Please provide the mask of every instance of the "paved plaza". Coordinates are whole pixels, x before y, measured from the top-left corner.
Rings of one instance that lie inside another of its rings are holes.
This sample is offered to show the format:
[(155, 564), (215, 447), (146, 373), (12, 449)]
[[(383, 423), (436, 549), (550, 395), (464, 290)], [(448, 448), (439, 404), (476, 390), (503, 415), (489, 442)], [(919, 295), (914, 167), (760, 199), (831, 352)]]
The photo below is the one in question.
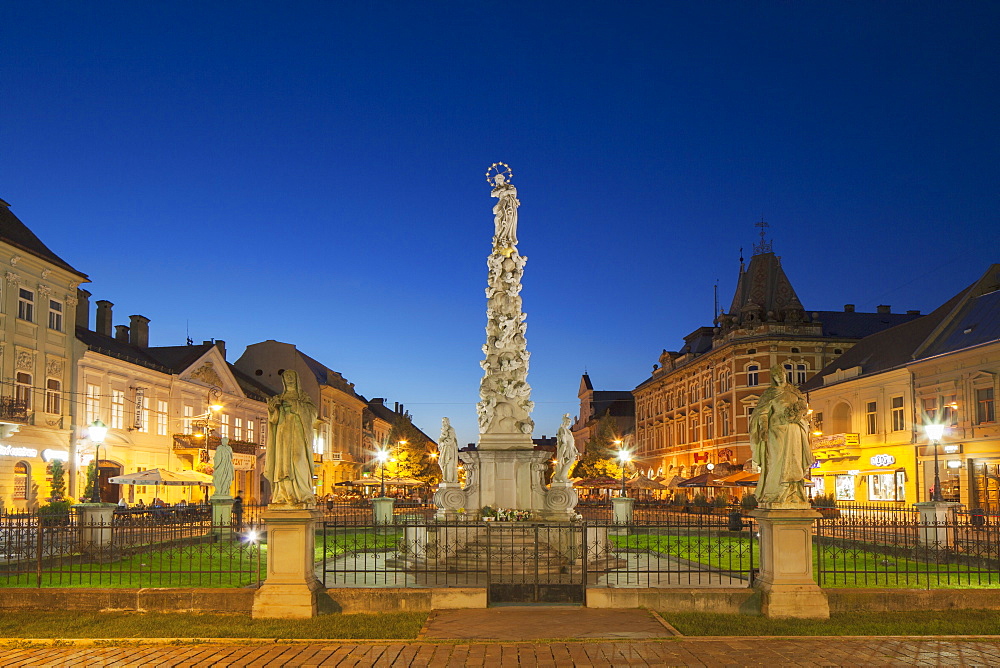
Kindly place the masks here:
[(655, 614), (645, 610), (606, 610), (565, 607), (511, 607), (480, 610), (434, 611), (415, 641), (337, 641), (333, 640), (269, 641), (223, 639), (185, 644), (167, 644), (171, 641), (88, 641), (12, 643), (0, 650), (0, 667), (35, 666), (444, 666), (881, 666), (1000, 665), (1000, 638), (736, 637), (689, 638), (676, 636), (676, 631)]

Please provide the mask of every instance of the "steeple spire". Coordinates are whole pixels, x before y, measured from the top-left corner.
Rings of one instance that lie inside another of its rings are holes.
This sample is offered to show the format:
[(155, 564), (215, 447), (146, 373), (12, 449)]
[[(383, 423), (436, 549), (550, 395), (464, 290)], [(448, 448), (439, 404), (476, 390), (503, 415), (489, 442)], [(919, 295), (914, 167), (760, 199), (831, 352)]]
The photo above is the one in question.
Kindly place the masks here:
[(753, 251), (755, 256), (756, 255), (773, 252), (772, 246), (772, 242), (766, 239), (766, 229), (770, 226), (765, 221), (762, 214), (761, 220), (754, 226), (759, 228), (760, 241), (759, 244), (754, 244)]

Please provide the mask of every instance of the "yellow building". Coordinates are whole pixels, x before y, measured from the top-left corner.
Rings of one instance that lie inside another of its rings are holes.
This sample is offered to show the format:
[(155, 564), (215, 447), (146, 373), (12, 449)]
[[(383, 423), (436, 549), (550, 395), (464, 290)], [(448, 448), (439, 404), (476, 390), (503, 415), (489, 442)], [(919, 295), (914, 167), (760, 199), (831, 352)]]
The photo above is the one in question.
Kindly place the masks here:
[(230, 494), (241, 492), (246, 504), (262, 500), (261, 477), (267, 430), (267, 389), (227, 364), (224, 341), (207, 341), (197, 345), (149, 346), (149, 319), (139, 315), (130, 316), (130, 325), (117, 325), (112, 336), (113, 303), (98, 300), (95, 328), (89, 328), (89, 293), (81, 291), (77, 338), (83, 348), (77, 363), (72, 452), (74, 474), (71, 481), (71, 494), (77, 497), (84, 491), (86, 468), (98, 453), (96, 445), (89, 437), (88, 426), (99, 418), (109, 428), (99, 453), (99, 475), (102, 501), (151, 502), (155, 494), (166, 502), (202, 500), (214, 490), (183, 487), (121, 486), (107, 482), (114, 476), (156, 468), (210, 472), (215, 449), (223, 437), (230, 439), (236, 473)]
[[(813, 473), (815, 490), (833, 494), (840, 500), (911, 503), (930, 500), (934, 483), (936, 450), (942, 499), (1000, 512), (1000, 426), (997, 422), (995, 403), (1000, 375), (1000, 265), (993, 265), (977, 282), (928, 315), (865, 338), (804, 386), (813, 412), (813, 450), (819, 462)], [(923, 426), (929, 423), (943, 423), (947, 429), (940, 444), (929, 443)]]
[(891, 314), (888, 306), (879, 306), (877, 313), (858, 313), (850, 303), (841, 311), (806, 311), (767, 241), (761, 241), (746, 269), (741, 261), (736, 291), (729, 310), (720, 314), (714, 327), (700, 327), (685, 338), (685, 345), (677, 352), (663, 351), (650, 377), (633, 390), (635, 401), (635, 454), (639, 468), (664, 476), (692, 477), (712, 468), (724, 473), (745, 467), (750, 457), (748, 425), (750, 415), (770, 381), (770, 369), (775, 365), (781, 366), (790, 382), (800, 385), (868, 334), (920, 317), (918, 312)]
[(72, 332), (76, 319), (77, 287), (89, 279), (54, 253), (11, 212), (8, 204), (0, 199), (0, 262), (4, 267), (3, 282), (0, 286), (0, 455), (0, 509), (26, 509), (35, 507), (50, 495), (50, 469), (53, 459), (68, 461), (70, 448), (73, 374), (76, 342)]

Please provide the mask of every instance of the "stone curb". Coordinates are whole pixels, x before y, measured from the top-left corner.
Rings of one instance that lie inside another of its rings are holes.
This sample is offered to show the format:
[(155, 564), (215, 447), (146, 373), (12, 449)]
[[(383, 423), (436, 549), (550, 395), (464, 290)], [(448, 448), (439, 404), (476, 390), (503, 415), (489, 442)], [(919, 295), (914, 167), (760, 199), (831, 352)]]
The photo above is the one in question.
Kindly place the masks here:
[[(229, 638), (9, 638), (0, 639), (0, 651), (7, 645), (18, 643), (28, 643), (50, 647), (59, 645), (82, 646), (101, 644), (174, 645), (199, 644), (256, 644), (263, 645), (292, 644), (416, 644), (431, 645), (454, 644), (545, 644), (555, 642), (583, 644), (594, 643), (622, 642), (622, 638), (559, 638), (520, 640), (498, 639), (459, 639), (423, 640), (411, 638), (397, 639), (348, 639), (306, 638), (302, 639), (233, 637)], [(1000, 642), (1000, 635), (949, 635), (931, 636), (909, 635), (887, 636), (831, 636), (809, 635), (741, 636), (683, 636), (678, 633), (675, 637), (631, 639), (627, 641), (632, 644), (669, 642), (710, 641), (796, 640), (898, 640), (927, 641), (974, 640)]]

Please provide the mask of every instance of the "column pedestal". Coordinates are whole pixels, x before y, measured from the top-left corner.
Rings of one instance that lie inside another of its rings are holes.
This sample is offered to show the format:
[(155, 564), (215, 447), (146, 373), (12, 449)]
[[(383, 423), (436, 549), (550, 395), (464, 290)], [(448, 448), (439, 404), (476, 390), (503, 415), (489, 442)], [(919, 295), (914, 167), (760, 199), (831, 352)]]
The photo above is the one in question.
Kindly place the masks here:
[(385, 525), (393, 523), (394, 519), (394, 499), (387, 497), (379, 497), (372, 499), (373, 516), (373, 520), (376, 525)]
[(761, 613), (768, 617), (829, 619), (829, 605), (825, 592), (816, 584), (813, 573), (812, 530), (815, 519), (821, 517), (819, 513), (806, 507), (759, 508), (749, 513), (757, 520), (760, 533), (760, 571), (752, 587), (761, 593)]
[(313, 509), (269, 508), (261, 515), (267, 529), (268, 545), (267, 578), (255, 595), (252, 613), (253, 618), (307, 618), (317, 616), (317, 592), (323, 588), (321, 582), (316, 578), (314, 565), (315, 523), (321, 519), (322, 513)]
[(79, 539), (82, 551), (86, 553), (98, 553), (111, 547), (112, 541), (114, 514), (117, 504), (107, 503), (82, 503), (73, 505), (78, 513)]
[[(474, 464), (477, 470), (477, 479), (474, 485), (468, 488), (466, 511), (478, 516), (479, 510), (486, 505), (494, 509), (502, 508), (534, 511), (540, 514), (545, 508), (545, 489), (542, 485), (542, 471), (550, 454), (543, 451), (492, 448), (462, 452), (458, 455), (464, 462)], [(489, 435), (481, 435), (482, 439)]]
[(634, 515), (634, 499), (627, 497), (616, 497), (612, 499), (613, 516), (613, 523), (618, 524), (632, 524)]
[(944, 549), (952, 547), (954, 541), (955, 509), (962, 504), (952, 502), (919, 502), (914, 504), (920, 513), (921, 526), (918, 539), (922, 545)]
[(223, 539), (230, 539), (233, 533), (232, 524), (232, 508), (234, 501), (233, 497), (225, 496), (219, 496), (213, 495), (210, 499), (212, 510), (212, 514), (213, 534)]

